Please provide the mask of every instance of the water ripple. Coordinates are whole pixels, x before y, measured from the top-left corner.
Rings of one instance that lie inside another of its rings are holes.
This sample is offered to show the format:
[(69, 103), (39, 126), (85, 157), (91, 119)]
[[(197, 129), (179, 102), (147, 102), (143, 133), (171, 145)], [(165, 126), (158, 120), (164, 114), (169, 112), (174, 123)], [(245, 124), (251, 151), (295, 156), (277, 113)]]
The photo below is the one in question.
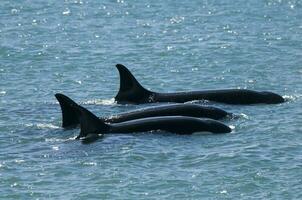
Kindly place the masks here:
[[(301, 1), (280, 0), (254, 1), (239, 1), (235, 4), (230, 1), (159, 1), (155, 2), (139, 1), (87, 1), (75, 0), (38, 2), (5, 0), (1, 2), (0, 51), (1, 62), (0, 67), (0, 177), (1, 199), (106, 199), (297, 199), (301, 199), (301, 140), (302, 103), (301, 54)], [(154, 91), (165, 92), (233, 88), (273, 91), (283, 96), (287, 102), (277, 105), (250, 105), (246, 106), (228, 105), (204, 101), (189, 102), (222, 108), (235, 115), (222, 121), (233, 128), (232, 133), (219, 135), (207, 134), (197, 134), (184, 136), (160, 132), (123, 135), (109, 134), (87, 146), (75, 139), (80, 130), (65, 130), (61, 128), (61, 110), (53, 94), (60, 92), (69, 96), (95, 113), (104, 116), (146, 107), (146, 105), (117, 105), (114, 99), (119, 87), (119, 75), (115, 67), (117, 63), (125, 64), (144, 87)]]

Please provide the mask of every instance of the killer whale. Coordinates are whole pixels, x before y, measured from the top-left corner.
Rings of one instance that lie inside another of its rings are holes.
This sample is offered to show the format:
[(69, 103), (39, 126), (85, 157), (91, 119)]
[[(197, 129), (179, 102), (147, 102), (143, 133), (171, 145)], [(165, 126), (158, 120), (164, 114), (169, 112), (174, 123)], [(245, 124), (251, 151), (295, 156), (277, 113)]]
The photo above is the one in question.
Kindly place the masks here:
[[(185, 116), (203, 118), (208, 118), (217, 120), (225, 118), (228, 116), (232, 116), (232, 113), (229, 113), (221, 109), (215, 107), (209, 106), (204, 106), (193, 104), (169, 104), (171, 105), (154, 106), (142, 109), (132, 111), (115, 115), (108, 117), (101, 117), (100, 119), (107, 123), (117, 123), (132, 120), (149, 117), (168, 116)], [(76, 126), (80, 124), (80, 121), (74, 108), (78, 104), (64, 94), (56, 93), (55, 96), (59, 103), (61, 108), (62, 114), (62, 128), (71, 128)]]
[(215, 120), (209, 119), (203, 119), (191, 117), (183, 116), (170, 116), (152, 117), (133, 120), (128, 121), (119, 123), (109, 124), (100, 119), (91, 112), (85, 108), (76, 104), (71, 105), (76, 112), (80, 120), (80, 133), (75, 139), (86, 139), (89, 141), (91, 137), (94, 140), (101, 136), (105, 134), (112, 133), (110, 134), (119, 133), (132, 133), (154, 131), (165, 131), (178, 134), (191, 134), (197, 132), (209, 132), (217, 134), (223, 133), (227, 133), (231, 132), (231, 128), (220, 122)]
[(185, 92), (165, 93), (161, 93), (153, 92), (143, 87), (136, 79), (132, 74), (125, 66), (121, 64), (117, 64), (116, 67), (118, 69), (120, 77), (120, 88), (114, 100), (118, 103), (129, 103), (138, 104), (143, 103), (166, 102), (170, 102), (183, 103), (188, 101), (197, 100), (206, 100), (228, 104), (240, 104), (244, 105), (253, 104), (276, 104), (281, 103), (285, 101), (283, 97), (277, 94), (270, 92), (264, 91), (260, 92), (251, 90), (243, 89), (229, 89), (215, 90), (195, 91)]

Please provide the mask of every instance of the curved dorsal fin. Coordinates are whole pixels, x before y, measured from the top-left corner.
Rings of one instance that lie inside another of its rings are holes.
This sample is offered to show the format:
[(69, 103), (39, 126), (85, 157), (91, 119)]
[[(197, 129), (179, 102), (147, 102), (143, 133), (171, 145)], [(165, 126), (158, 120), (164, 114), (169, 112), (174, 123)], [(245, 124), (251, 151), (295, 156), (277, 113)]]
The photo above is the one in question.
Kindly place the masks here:
[(152, 93), (152, 92), (144, 88), (136, 79), (132, 74), (125, 66), (121, 64), (117, 64), (116, 66), (119, 72), (120, 78), (120, 86), (119, 91), (115, 98), (116, 102), (132, 102), (137, 103), (141, 101), (141, 100), (149, 97)]
[(58, 100), (60, 104), (62, 109), (63, 123), (63, 128), (67, 125), (75, 125), (80, 124), (81, 131), (77, 139), (85, 137), (88, 135), (96, 135), (100, 134), (109, 130), (110, 126), (106, 124), (100, 119), (88, 110), (85, 108), (79, 105), (71, 99), (68, 97), (62, 94), (57, 93), (55, 96)]
[(74, 109), (78, 112), (80, 123), (81, 132), (80, 133), (78, 137), (77, 135), (77, 139), (85, 137), (88, 135), (96, 135), (101, 134), (109, 130), (110, 126), (106, 124), (91, 112), (85, 108), (79, 105)]
[(77, 103), (76, 103), (71, 99), (63, 94), (57, 93), (55, 96), (59, 103), (61, 108), (62, 114), (62, 127), (66, 128), (68, 127), (72, 127), (78, 125), (80, 122), (76, 111), (74, 108)]

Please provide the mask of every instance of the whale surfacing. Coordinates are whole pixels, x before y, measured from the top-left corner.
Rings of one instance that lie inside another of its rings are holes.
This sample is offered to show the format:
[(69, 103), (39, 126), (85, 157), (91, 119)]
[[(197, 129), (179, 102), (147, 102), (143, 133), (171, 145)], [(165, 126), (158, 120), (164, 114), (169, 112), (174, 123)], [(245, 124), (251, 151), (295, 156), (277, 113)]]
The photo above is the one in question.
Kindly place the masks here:
[(115, 98), (117, 103), (129, 103), (138, 104), (143, 103), (166, 102), (171, 102), (182, 103), (195, 100), (206, 100), (228, 104), (240, 104), (244, 105), (253, 104), (276, 104), (281, 103), (285, 101), (283, 97), (277, 94), (270, 92), (264, 91), (260, 92), (251, 90), (243, 89), (229, 89), (215, 90), (193, 91), (186, 92), (164, 93), (159, 93), (148, 90), (141, 85), (127, 68), (124, 65), (118, 64), (116, 66), (119, 72), (120, 78), (120, 87), (118, 93)]
[(79, 106), (76, 109), (78, 110), (80, 118), (80, 124), (81, 130), (80, 135), (76, 138), (84, 138), (89, 135), (115, 133), (133, 133), (153, 131), (158, 131), (156, 130), (171, 132), (169, 133), (184, 134), (191, 134), (197, 132), (209, 132), (218, 134), (221, 133), (227, 133), (232, 132), (230, 128), (222, 123), (215, 120), (181, 116), (175, 116), (153, 117), (145, 118), (118, 123), (112, 124), (107, 124), (101, 120), (92, 113), (83, 107)]
[(232, 132), (230, 128), (222, 123), (215, 120), (209, 119), (203, 119), (191, 117), (183, 116), (168, 116), (152, 117), (144, 118), (122, 122), (121, 123), (107, 124), (85, 108), (79, 105), (74, 102), (74, 103), (70, 105), (78, 117), (80, 123), (80, 127), (81, 131), (77, 139), (88, 138), (93, 140), (104, 134), (125, 133), (132, 133), (154, 131), (160, 130), (178, 134), (191, 134), (197, 132), (209, 132), (218, 134), (221, 133), (227, 133)]
[[(122, 113), (108, 117), (101, 117), (100, 119), (107, 123), (117, 123), (132, 120), (149, 117), (170, 116), (185, 116), (203, 118), (209, 118), (217, 120), (225, 118), (228, 116), (232, 116), (232, 113), (229, 113), (221, 109), (215, 107), (209, 106), (204, 106), (193, 104), (170, 104), (168, 105), (154, 106), (128, 112)], [(71, 99), (63, 94), (57, 93), (55, 96), (60, 104), (61, 109), (62, 113), (62, 127), (67, 128), (71, 128), (80, 124), (76, 110), (74, 108), (77, 104)]]

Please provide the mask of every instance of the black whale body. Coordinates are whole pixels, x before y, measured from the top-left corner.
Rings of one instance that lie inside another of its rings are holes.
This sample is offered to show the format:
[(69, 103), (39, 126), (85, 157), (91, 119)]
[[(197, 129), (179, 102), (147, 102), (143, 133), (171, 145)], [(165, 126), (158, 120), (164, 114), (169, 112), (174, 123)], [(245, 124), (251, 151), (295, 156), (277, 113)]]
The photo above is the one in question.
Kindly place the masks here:
[(83, 107), (76, 104), (71, 105), (78, 116), (80, 123), (81, 132), (77, 138), (95, 138), (95, 136), (101, 135), (109, 133), (128, 133), (143, 132), (160, 130), (179, 134), (191, 134), (197, 132), (226, 133), (232, 132), (230, 128), (222, 123), (215, 120), (207, 119), (203, 119), (191, 117), (181, 116), (171, 116), (153, 117), (145, 118), (118, 123), (112, 124), (107, 124), (92, 113)]
[(225, 133), (231, 132), (230, 128), (222, 123), (214, 120), (208, 119), (203, 119), (191, 117), (181, 116), (173, 116), (153, 117), (145, 118), (118, 123), (112, 124), (107, 124), (105, 123), (86, 109), (80, 106), (76, 108), (78, 108), (80, 113), (80, 124), (81, 130), (80, 135), (76, 138), (84, 138), (90, 135), (95, 135), (111, 133), (132, 133), (154, 131), (158, 130), (165, 131), (173, 133), (182, 134), (191, 134), (197, 132)]
[[(149, 117), (168, 116), (186, 116), (202, 118), (221, 119), (233, 115), (225, 111), (216, 107), (204, 106), (193, 104), (174, 104), (172, 105), (154, 106), (143, 109), (137, 110), (132, 111), (108, 117), (104, 117), (100, 118), (107, 123), (117, 123), (132, 120)], [(70, 128), (76, 126), (80, 124), (80, 122), (75, 110), (76, 104), (73, 100), (66, 96), (59, 93), (55, 95), (60, 105), (62, 112), (62, 127), (66, 128)]]
[(116, 102), (121, 103), (131, 103), (138, 104), (142, 103), (165, 102), (174, 102), (181, 103), (194, 100), (206, 100), (229, 104), (241, 104), (245, 105), (250, 104), (257, 104), (261, 103), (266, 104), (276, 104), (284, 102), (284, 98), (277, 94), (270, 92), (260, 92), (251, 90), (243, 89), (232, 89), (214, 90), (196, 91), (186, 92), (164, 93), (159, 93), (150, 91), (144, 88), (136, 79), (126, 67), (120, 64), (116, 65), (120, 75), (120, 88), (118, 93), (115, 98)]

